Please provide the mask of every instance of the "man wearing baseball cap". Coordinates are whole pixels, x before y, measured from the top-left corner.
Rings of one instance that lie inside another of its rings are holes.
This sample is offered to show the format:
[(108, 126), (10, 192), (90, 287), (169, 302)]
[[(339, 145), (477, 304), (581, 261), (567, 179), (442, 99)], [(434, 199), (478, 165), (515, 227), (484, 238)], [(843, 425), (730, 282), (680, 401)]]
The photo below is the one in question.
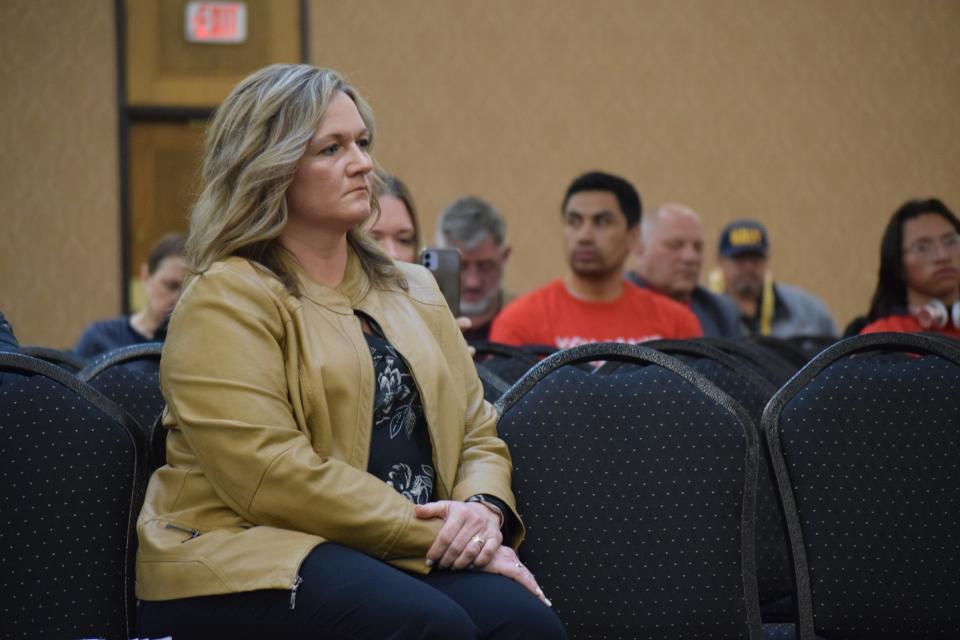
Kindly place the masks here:
[(715, 290), (725, 293), (735, 301), (740, 309), (743, 328), (748, 335), (770, 335), (783, 338), (795, 336), (836, 336), (837, 331), (833, 319), (823, 302), (809, 292), (794, 286), (774, 282), (769, 266), (769, 241), (766, 229), (758, 221), (745, 219), (730, 222), (721, 233), (718, 252), (721, 281), (712, 283)]

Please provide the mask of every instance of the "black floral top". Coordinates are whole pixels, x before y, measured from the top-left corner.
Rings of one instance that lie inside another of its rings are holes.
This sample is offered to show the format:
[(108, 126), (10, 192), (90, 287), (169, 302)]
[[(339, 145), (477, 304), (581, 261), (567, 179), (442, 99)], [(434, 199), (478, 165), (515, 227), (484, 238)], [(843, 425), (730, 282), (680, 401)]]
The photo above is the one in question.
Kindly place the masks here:
[(372, 330), (365, 335), (373, 360), (376, 388), (373, 411), (373, 424), (368, 471), (379, 478), (417, 505), (432, 501), (435, 472), (432, 465), (432, 449), (418, 389), (405, 361), (385, 338), (371, 319), (364, 317)]

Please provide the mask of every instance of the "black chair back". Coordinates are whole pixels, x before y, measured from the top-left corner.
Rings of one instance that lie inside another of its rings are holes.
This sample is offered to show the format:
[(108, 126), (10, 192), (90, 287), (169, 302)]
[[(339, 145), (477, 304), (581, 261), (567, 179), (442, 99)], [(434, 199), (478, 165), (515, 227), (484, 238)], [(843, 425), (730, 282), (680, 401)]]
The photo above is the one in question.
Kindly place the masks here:
[(84, 381), (89, 381), (99, 376), (106, 370), (120, 366), (123, 366), (130, 370), (153, 372), (158, 372), (163, 346), (163, 342), (148, 342), (117, 348), (94, 357), (78, 372), (77, 377)]
[(148, 440), (148, 463), (149, 473), (151, 473), (160, 467), (166, 464), (166, 441), (170, 430), (162, 425), (163, 414), (157, 415), (154, 421), (149, 427)]
[(772, 461), (790, 536), (794, 562), (800, 638), (806, 640), (818, 633), (828, 638), (937, 639), (960, 638), (960, 455), (960, 350), (945, 342), (914, 334), (873, 334), (845, 339), (819, 354), (773, 397), (763, 416), (763, 434)]
[(482, 365), (486, 370), (509, 384), (513, 384), (541, 359), (520, 347), (484, 341), (469, 343), (475, 349), (474, 360), (478, 367)]
[(808, 354), (801, 344), (791, 339), (772, 336), (755, 335), (747, 338), (748, 342), (762, 351), (772, 354), (790, 364), (794, 371), (798, 370), (806, 364), (819, 349), (814, 353)]
[(25, 355), (0, 352), (0, 371), (11, 373), (0, 387), (0, 454), (3, 458), (0, 488), (0, 616), (4, 638), (72, 639), (86, 637), (125, 639), (135, 635), (134, 558), (136, 546), (135, 523), (142, 503), (146, 482), (146, 443), (131, 417), (104, 396), (59, 367)]
[(538, 357), (523, 349), (514, 346), (484, 341), (476, 341), (469, 344), (475, 349), (474, 362), (484, 390), (484, 398), (490, 402), (494, 402), (515, 382), (533, 366), (540, 361)]
[(28, 345), (21, 348), (22, 353), (45, 361), (61, 367), (73, 373), (80, 371), (88, 362), (79, 356), (70, 351), (34, 345)]
[(493, 403), (502, 396), (511, 385), (506, 381), (491, 371), (482, 363), (475, 364), (477, 372), (484, 390), (484, 399), (491, 403)]
[(838, 338), (832, 335), (802, 335), (800, 336), (795, 336), (785, 339), (790, 343), (802, 351), (806, 357), (807, 362), (828, 347), (837, 342)]
[(712, 346), (739, 359), (754, 368), (754, 370), (778, 387), (782, 386), (799, 368), (771, 349), (766, 349), (743, 338), (706, 337), (697, 339), (696, 341)]
[(535, 357), (539, 360), (563, 350), (554, 345), (542, 344), (526, 344), (519, 347), (519, 348)]
[(82, 369), (77, 375), (79, 379), (91, 385), (123, 408), (134, 417), (144, 434), (148, 433), (155, 419), (162, 411), (165, 403), (160, 389), (159, 378), (159, 365), (162, 348), (162, 343), (143, 343), (119, 348), (102, 355)]
[[(777, 499), (771, 472), (766, 456), (762, 456), (758, 477), (756, 544), (759, 592), (762, 620), (767, 621), (792, 621), (794, 613), (792, 572), (787, 534)], [(678, 359), (706, 377), (746, 409), (751, 419), (752, 426), (758, 430), (765, 406), (777, 390), (776, 386), (741, 359), (701, 341), (681, 340), (655, 340), (643, 344)], [(609, 365), (620, 364), (612, 361)]]
[[(572, 348), (549, 357), (532, 369), (495, 404), (500, 415), (498, 430), (510, 447), (514, 465), (514, 489), (528, 532), (521, 556), (546, 589), (571, 638), (758, 638), (760, 633), (754, 542), (758, 438), (744, 409), (704, 377), (670, 356), (641, 346), (603, 343)], [(577, 368), (577, 363), (625, 359), (633, 365), (615, 375), (599, 376)]]

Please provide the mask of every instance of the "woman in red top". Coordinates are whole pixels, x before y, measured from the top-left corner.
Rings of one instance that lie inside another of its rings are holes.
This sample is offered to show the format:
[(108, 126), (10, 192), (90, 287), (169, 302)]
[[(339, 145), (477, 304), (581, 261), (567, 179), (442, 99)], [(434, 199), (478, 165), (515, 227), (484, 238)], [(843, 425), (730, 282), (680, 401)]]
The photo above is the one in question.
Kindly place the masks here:
[(860, 333), (871, 333), (884, 331), (905, 332), (931, 331), (960, 339), (960, 219), (939, 199), (908, 201), (896, 211), (887, 226), (882, 239), (879, 278), (868, 316), (869, 323)]

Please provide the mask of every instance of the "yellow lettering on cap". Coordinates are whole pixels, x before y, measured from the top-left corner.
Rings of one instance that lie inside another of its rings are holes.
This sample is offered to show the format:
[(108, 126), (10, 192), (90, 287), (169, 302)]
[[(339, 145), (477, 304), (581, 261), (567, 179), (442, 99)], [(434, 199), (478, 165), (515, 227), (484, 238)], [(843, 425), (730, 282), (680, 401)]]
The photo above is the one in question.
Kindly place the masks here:
[(730, 231), (729, 237), (732, 246), (754, 245), (762, 243), (762, 235), (759, 229), (753, 228), (737, 228)]

